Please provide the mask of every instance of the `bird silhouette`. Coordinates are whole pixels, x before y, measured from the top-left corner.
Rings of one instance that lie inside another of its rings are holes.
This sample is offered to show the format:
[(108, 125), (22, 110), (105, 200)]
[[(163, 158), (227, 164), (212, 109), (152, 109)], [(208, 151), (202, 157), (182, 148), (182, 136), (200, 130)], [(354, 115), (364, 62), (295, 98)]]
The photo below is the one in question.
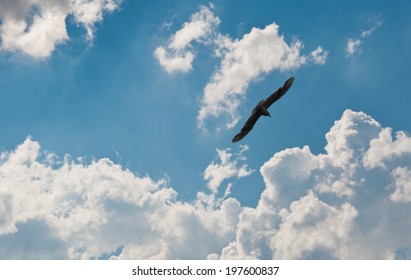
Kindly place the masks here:
[(237, 142), (244, 138), (252, 129), (257, 121), (262, 115), (265, 116), (271, 117), (271, 116), (267, 109), (275, 102), (283, 96), (289, 89), (292, 85), (294, 81), (294, 77), (290, 77), (284, 84), (283, 86), (273, 93), (266, 99), (261, 100), (252, 111), (251, 115), (245, 123), (241, 130), (232, 140), (233, 143)]

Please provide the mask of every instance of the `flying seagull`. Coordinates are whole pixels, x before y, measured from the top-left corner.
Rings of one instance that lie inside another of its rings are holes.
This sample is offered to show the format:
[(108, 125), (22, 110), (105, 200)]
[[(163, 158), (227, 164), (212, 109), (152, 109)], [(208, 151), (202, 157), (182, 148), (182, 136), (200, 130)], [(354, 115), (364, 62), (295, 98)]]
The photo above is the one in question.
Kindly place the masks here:
[(239, 141), (247, 135), (251, 130), (261, 115), (267, 116), (271, 117), (267, 109), (275, 102), (283, 96), (289, 89), (293, 83), (295, 77), (291, 77), (284, 83), (285, 84), (272, 94), (265, 100), (261, 100), (252, 111), (251, 115), (246, 122), (239, 133), (235, 135), (232, 141), (234, 143)]

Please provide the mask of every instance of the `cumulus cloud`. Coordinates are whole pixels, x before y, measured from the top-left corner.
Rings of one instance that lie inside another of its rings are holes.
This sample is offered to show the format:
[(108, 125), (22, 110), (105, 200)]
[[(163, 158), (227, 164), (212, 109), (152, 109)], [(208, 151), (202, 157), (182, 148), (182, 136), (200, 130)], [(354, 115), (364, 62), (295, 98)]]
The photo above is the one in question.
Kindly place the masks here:
[(411, 225), (406, 213), (410, 210), (410, 155), (411, 147), (406, 148), (404, 139), (411, 139), (405, 132), (397, 132), (401, 140), (393, 141), (383, 141), (380, 147), (384, 151), (393, 147), (392, 143), (397, 143), (392, 153), (383, 159), (384, 165), (370, 165), (366, 158), (371, 156), (374, 161), (381, 157), (375, 145), (383, 132), (388, 133), (392, 129), (384, 128), (375, 120), (365, 113), (346, 110), (340, 120), (336, 121), (326, 136), (327, 142), (325, 154), (313, 155), (308, 147), (287, 149), (277, 153), (259, 169), (266, 185), (256, 208), (245, 208), (241, 213), (235, 240), (225, 247), (219, 255), (210, 255), (210, 258), (264, 258), (305, 259), (309, 258), (344, 259), (363, 259), (410, 258), (411, 239), (408, 235)]
[[(32, 236), (38, 236), (37, 243), (45, 246), (35, 249), (26, 242), (16, 244), (9, 250), (0, 250), (0, 258), (13, 259), (30, 258), (58, 258), (85, 259), (109, 256), (120, 249), (121, 258), (172, 258), (206, 258), (212, 249), (216, 252), (233, 237), (241, 207), (239, 202), (232, 198), (216, 201), (212, 195), (200, 193), (195, 203), (188, 203), (176, 200), (176, 191), (169, 187), (166, 179), (153, 180), (147, 176), (138, 176), (107, 159), (94, 160), (90, 164), (66, 156), (63, 160), (52, 154), (41, 151), (40, 143), (28, 138), (13, 151), (5, 151), (0, 154), (0, 247), (10, 248), (10, 241), (17, 242), (28, 239)], [(230, 168), (235, 169), (236, 161), (240, 161), (245, 150), (241, 150), (232, 161), (226, 158), (222, 164), (235, 165)], [(240, 165), (236, 176), (245, 176), (244, 172), (248, 172), (244, 165)], [(55, 251), (51, 254), (50, 247), (43, 244), (50, 244)]]
[(349, 57), (357, 53), (362, 49), (360, 48), (363, 43), (364, 39), (372, 35), (376, 29), (382, 25), (383, 21), (379, 19), (378, 19), (374, 16), (375, 17), (371, 17), (368, 21), (372, 23), (372, 25), (369, 29), (365, 30), (362, 31), (358, 37), (350, 38), (347, 40), (347, 44), (345, 50), (346, 56)]
[(0, 50), (12, 52), (20, 51), (34, 58), (47, 58), (52, 54), (58, 44), (66, 42), (69, 38), (66, 25), (66, 19), (69, 15), (73, 16), (75, 23), (85, 27), (87, 34), (87, 38), (92, 41), (94, 34), (94, 27), (96, 23), (102, 21), (104, 12), (111, 12), (118, 8), (122, 0), (60, 0), (56, 1), (40, 0), (18, 0), (14, 1), (4, 1), (0, 2)]
[(390, 199), (396, 202), (411, 202), (411, 170), (407, 167), (397, 167), (397, 168), (393, 170), (391, 174), (394, 177), (394, 181), (395, 191), (390, 195)]
[(312, 191), (307, 195), (296, 201), (292, 202), (289, 209), (284, 209), (278, 214), (281, 216), (282, 222), (276, 235), (270, 243), (271, 247), (275, 250), (275, 258), (287, 259), (306, 258), (312, 258), (317, 256), (323, 258), (327, 258), (346, 257), (346, 244), (350, 242), (350, 235), (353, 231), (354, 224), (354, 220), (358, 213), (356, 209), (347, 202), (338, 207), (332, 206), (323, 202), (316, 197)]
[[(45, 224), (48, 234), (57, 238), (66, 244), (65, 253), (69, 258), (84, 258), (97, 257), (103, 252), (111, 252), (123, 243), (112, 242), (121, 234), (123, 242), (149, 226), (143, 212), (139, 213), (139, 209), (148, 209), (157, 205), (165, 204), (175, 196), (175, 192), (171, 189), (163, 186), (167, 183), (163, 180), (155, 181), (147, 177), (138, 177), (107, 159), (102, 159), (86, 164), (72, 160), (67, 157), (63, 160), (58, 160), (54, 155), (41, 152), (39, 143), (28, 138), (13, 151), (1, 153), (0, 179), (1, 201), (2, 205), (0, 209), (8, 215), (2, 221), (0, 230), (3, 234), (0, 238), (0, 243), (3, 244), (8, 234), (15, 234), (30, 221), (40, 221)], [(136, 229), (135, 233), (125, 232), (121, 233), (114, 228), (125, 224), (130, 223), (131, 227)], [(11, 252), (1, 258), (19, 258), (22, 257)], [(128, 213), (136, 216), (130, 220), (131, 216), (127, 215), (117, 215), (121, 213)]]
[(200, 6), (200, 10), (191, 16), (191, 20), (183, 24), (182, 28), (171, 36), (166, 46), (157, 47), (154, 53), (159, 62), (167, 72), (187, 72), (192, 70), (195, 53), (192, 42), (198, 43), (209, 46), (216, 57), (221, 60), (220, 65), (212, 74), (204, 90), (197, 119), (199, 127), (205, 129), (205, 121), (210, 118), (226, 117), (227, 128), (231, 128), (240, 120), (237, 110), (244, 98), (249, 84), (274, 70), (285, 71), (299, 68), (304, 65), (313, 64), (325, 64), (328, 52), (320, 46), (307, 55), (302, 54), (303, 43), (297, 39), (287, 43), (284, 36), (279, 33), (279, 27), (275, 22), (262, 29), (255, 27), (240, 39), (234, 39), (227, 35), (218, 33), (216, 29), (220, 23), (220, 19), (208, 7)]
[(390, 162), (393, 158), (400, 159), (405, 156), (410, 156), (411, 150), (411, 139), (405, 132), (401, 131), (397, 132), (395, 136), (395, 140), (393, 142), (392, 132), (392, 128), (383, 128), (379, 133), (378, 137), (374, 138), (370, 143), (370, 148), (367, 152), (364, 157), (364, 161), (365, 167), (370, 169), (376, 167), (387, 168), (385, 162)]
[[(256, 207), (245, 207), (228, 192), (230, 185), (253, 171), (246, 163), (247, 146), (237, 150), (217, 149), (217, 157), (205, 168), (204, 175), (208, 190), (197, 193), (197, 198), (190, 202), (181, 201), (167, 179), (155, 180), (147, 176), (139, 176), (108, 159), (98, 159), (88, 163), (68, 157), (61, 158), (51, 153), (43, 151), (39, 143), (29, 138), (13, 150), (0, 152), (0, 249), (0, 258), (52, 258), (88, 259), (106, 256), (115, 259), (354, 259), (374, 259), (411, 258), (411, 245), (409, 213), (411, 209), (411, 137), (404, 132), (383, 127), (374, 119), (365, 113), (346, 110), (326, 135), (325, 153), (314, 155), (308, 146), (291, 148), (276, 153), (259, 168), (265, 187)], [(218, 191), (225, 186), (224, 194)]]

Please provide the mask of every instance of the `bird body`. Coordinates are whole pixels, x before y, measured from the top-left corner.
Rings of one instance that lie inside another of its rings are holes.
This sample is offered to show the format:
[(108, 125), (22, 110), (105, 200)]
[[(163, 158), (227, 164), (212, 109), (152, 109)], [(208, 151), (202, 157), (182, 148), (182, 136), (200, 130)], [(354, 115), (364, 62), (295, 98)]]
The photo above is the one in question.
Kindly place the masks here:
[(268, 113), (268, 108), (275, 102), (283, 96), (289, 89), (293, 83), (295, 77), (291, 77), (284, 83), (285, 84), (272, 94), (266, 99), (260, 101), (252, 111), (251, 115), (245, 123), (241, 130), (232, 140), (233, 143), (238, 142), (248, 134), (254, 126), (257, 121), (262, 115), (271, 117), (269, 111)]

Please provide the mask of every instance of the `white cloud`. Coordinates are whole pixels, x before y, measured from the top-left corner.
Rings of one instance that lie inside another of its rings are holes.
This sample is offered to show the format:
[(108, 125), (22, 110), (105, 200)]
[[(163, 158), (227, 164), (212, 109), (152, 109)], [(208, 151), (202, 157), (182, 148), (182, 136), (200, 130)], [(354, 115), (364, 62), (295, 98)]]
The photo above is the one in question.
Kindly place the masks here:
[[(204, 172), (204, 180), (208, 181), (208, 187), (214, 194), (218, 192), (218, 188), (224, 180), (235, 177), (239, 178), (250, 175), (254, 170), (249, 169), (249, 167), (245, 164), (239, 165), (239, 161), (244, 161), (247, 159), (242, 155), (247, 149), (248, 151), (248, 146), (243, 146), (243, 148), (239, 154), (235, 155), (236, 159), (232, 159), (233, 154), (230, 151), (230, 149), (221, 150), (217, 149), (218, 154), (220, 163), (213, 162), (209, 165), (207, 167)], [(229, 188), (227, 188), (226, 193), (228, 195)]]
[(284, 208), (279, 214), (282, 219), (279, 231), (272, 240), (270, 245), (275, 251), (274, 258), (285, 259), (315, 258), (317, 253), (320, 258), (333, 258), (338, 257), (346, 258), (346, 244), (350, 242), (350, 236), (354, 229), (354, 221), (358, 213), (352, 205), (345, 203), (338, 207), (331, 206), (321, 201), (315, 196), (313, 192), (310, 193), (298, 200), (291, 203), (290, 210)]
[(406, 167), (398, 167), (392, 171), (392, 176), (394, 177), (394, 181), (395, 191), (391, 194), (390, 199), (396, 202), (411, 202), (411, 169), (410, 169)]
[(346, 110), (343, 114), (342, 118), (334, 123), (334, 125), (326, 135), (327, 143), (325, 149), (330, 157), (331, 165), (338, 167), (347, 166), (354, 162), (355, 157), (359, 147), (363, 142), (367, 142), (376, 137), (381, 129), (380, 124), (368, 115), (362, 112), (356, 113), (350, 110)]
[(27, 22), (25, 18), (4, 18), (3, 22), (0, 26), (1, 46), (1, 50), (14, 51), (20, 50), (30, 56), (38, 58), (43, 58), (49, 56), (54, 50), (56, 45), (65, 41), (68, 39), (65, 22), (66, 12), (60, 8), (41, 10), (41, 14), (35, 14), (30, 25)]
[[(210, 255), (210, 258), (273, 258), (298, 259), (303, 258), (380, 259), (400, 257), (410, 258), (407, 248), (411, 248), (411, 238), (408, 233), (411, 228), (411, 224), (407, 213), (411, 210), (409, 181), (411, 180), (409, 155), (411, 147), (401, 144), (402, 149), (394, 148), (394, 152), (386, 159), (385, 168), (375, 167), (366, 164), (364, 158), (375, 148), (372, 143), (377, 140), (382, 131), (387, 130), (372, 118), (364, 113), (347, 110), (326, 135), (327, 142), (325, 154), (313, 155), (308, 147), (287, 149), (277, 153), (260, 168), (266, 187), (256, 208), (245, 208), (241, 213), (235, 240), (231, 242), (222, 250), (220, 255)], [(411, 139), (403, 132), (396, 132), (406, 138), (397, 143), (405, 143), (405, 139)], [(392, 143), (385, 140), (386, 146), (379, 148), (388, 149)]]
[(177, 31), (172, 37), (170, 41), (170, 48), (176, 50), (182, 50), (191, 44), (192, 41), (208, 40), (208, 38), (214, 31), (214, 29), (220, 22), (219, 18), (214, 15), (210, 9), (205, 6), (200, 6), (200, 10), (196, 13), (191, 16), (191, 22), (185, 22), (180, 30)]
[(362, 45), (365, 38), (369, 37), (373, 34), (376, 29), (382, 25), (383, 21), (374, 16), (375, 17), (371, 17), (368, 21), (371, 22), (372, 26), (368, 29), (361, 32), (359, 37), (355, 38), (350, 38), (347, 40), (347, 44), (345, 50), (346, 56), (348, 57), (353, 55), (361, 50), (360, 46)]
[(166, 71), (170, 73), (175, 72), (187, 72), (192, 69), (192, 65), (195, 55), (191, 50), (191, 42), (198, 42), (207, 44), (214, 33), (214, 29), (218, 26), (220, 22), (219, 18), (215, 16), (211, 10), (205, 6), (201, 5), (199, 11), (191, 16), (190, 21), (184, 23), (181, 29), (171, 36), (166, 47), (161, 46), (156, 48), (154, 52), (155, 57), (157, 58), (161, 66), (163, 66)]
[(166, 71), (170, 73), (178, 71), (183, 72), (187, 72), (191, 70), (192, 68), (192, 63), (194, 59), (195, 55), (192, 52), (188, 51), (178, 54), (169, 53), (164, 47), (157, 47), (154, 53), (157, 59), (159, 60), (160, 64), (164, 67)]
[(112, 12), (117, 9), (123, 0), (71, 0), (71, 10), (68, 12), (73, 15), (77, 23), (83, 24), (87, 31), (88, 39), (92, 40), (94, 36), (94, 25), (98, 22), (103, 21), (103, 12)]
[(329, 51), (325, 51), (320, 45), (319, 47), (310, 53), (310, 57), (313, 62), (313, 63), (318, 64), (325, 64)]
[(347, 56), (351, 56), (352, 55), (358, 51), (360, 46), (362, 42), (360, 39), (350, 38), (349, 37), (345, 51)]
[(361, 32), (361, 37), (364, 38), (371, 36), (377, 28), (379, 28), (383, 23), (383, 22), (378, 15), (373, 15), (375, 16), (370, 17), (368, 21), (373, 25), (368, 29)]
[[(391, 139), (392, 130), (381, 126), (377, 121), (365, 113), (346, 110), (326, 135), (327, 143), (324, 154), (313, 155), (308, 146), (286, 149), (275, 154), (259, 168), (265, 187), (256, 207), (243, 207), (238, 200), (229, 196), (229, 188), (235, 181), (253, 172), (246, 162), (247, 147), (242, 147), (237, 151), (217, 149), (217, 158), (205, 168), (204, 178), (209, 188), (208, 192), (199, 192), (193, 202), (180, 201), (166, 179), (154, 180), (147, 176), (141, 177), (107, 159), (99, 159), (88, 163), (66, 157), (62, 160), (55, 155), (42, 151), (39, 143), (29, 138), (13, 150), (0, 152), (0, 249), (0, 258), (71, 258), (84, 259), (105, 256), (123, 259), (257, 259), (293, 259), (316, 258), (357, 259), (411, 258), (411, 245), (409, 213), (411, 209), (411, 154), (410, 137), (404, 132), (395, 132), (396, 140)], [(23, 241), (36, 236), (35, 245)], [(218, 192), (224, 184), (228, 184), (224, 194)]]
[[(140, 177), (107, 159), (96, 160), (90, 163), (73, 160), (67, 156), (62, 160), (52, 154), (42, 152), (39, 143), (28, 138), (13, 151), (4, 151), (0, 155), (0, 244), (9, 246), (10, 236), (15, 236), (13, 240), (23, 240), (29, 236), (42, 233), (39, 243), (56, 242), (55, 252), (52, 256), (47, 248), (35, 248), (36, 252), (29, 251), (32, 258), (52, 258), (65, 257), (77, 259), (94, 258), (111, 253), (122, 247), (122, 258), (206, 258), (211, 249), (217, 252), (234, 237), (234, 233), (241, 207), (238, 201), (232, 198), (216, 201), (213, 194), (199, 193), (195, 203), (187, 203), (176, 200), (176, 192), (168, 186), (167, 180), (162, 179), (155, 181), (148, 177)], [(16, 250), (0, 251), (0, 258), (25, 258), (27, 251), (34, 248), (22, 246)], [(233, 170), (237, 167), (236, 161), (243, 161), (243, 149), (231, 160), (224, 160), (224, 164), (232, 165)], [(237, 177), (245, 176), (248, 170), (243, 164), (239, 164), (238, 171), (234, 171)]]
[[(28, 138), (24, 143), (18, 146), (15, 151), (2, 153), (0, 169), (0, 189), (2, 193), (2, 205), (0, 209), (7, 207), (8, 218), (2, 220), (0, 232), (12, 234), (32, 220), (44, 221), (52, 235), (66, 244), (66, 254), (71, 258), (86, 258), (98, 256), (104, 252), (114, 251), (116, 247), (131, 239), (133, 235), (150, 227), (144, 216), (144, 209), (154, 209), (160, 205), (164, 205), (175, 197), (175, 192), (171, 189), (163, 186), (167, 183), (163, 180), (155, 181), (147, 177), (138, 177), (107, 159), (101, 159), (90, 164), (85, 164), (65, 158), (63, 162), (59, 162), (55, 157), (40, 153), (40, 144)], [(120, 233), (119, 228), (128, 223), (135, 230)], [(1, 256), (5, 258), (22, 258), (18, 251), (14, 254), (9, 252), (9, 256)], [(137, 225), (133, 219), (140, 219)], [(120, 240), (116, 240), (119, 235), (123, 236)]]
[(410, 159), (411, 153), (411, 138), (409, 137), (402, 131), (397, 132), (395, 141), (393, 141), (392, 136), (392, 128), (383, 128), (380, 132), (377, 138), (373, 139), (370, 143), (370, 148), (367, 152), (364, 157), (364, 165), (368, 168), (373, 168), (377, 167), (386, 168), (385, 162), (392, 160), (394, 158), (400, 158), (406, 156)]
[(102, 21), (104, 12), (111, 12), (117, 8), (122, 0), (61, 0), (57, 1), (39, 0), (18, 0), (16, 1), (0, 2), (0, 50), (14, 52), (20, 51), (34, 58), (47, 58), (52, 54), (58, 44), (66, 42), (69, 38), (67, 33), (66, 22), (66, 17), (72, 14), (76, 23), (85, 27), (87, 31), (88, 40), (93, 40), (94, 25), (98, 22)]

